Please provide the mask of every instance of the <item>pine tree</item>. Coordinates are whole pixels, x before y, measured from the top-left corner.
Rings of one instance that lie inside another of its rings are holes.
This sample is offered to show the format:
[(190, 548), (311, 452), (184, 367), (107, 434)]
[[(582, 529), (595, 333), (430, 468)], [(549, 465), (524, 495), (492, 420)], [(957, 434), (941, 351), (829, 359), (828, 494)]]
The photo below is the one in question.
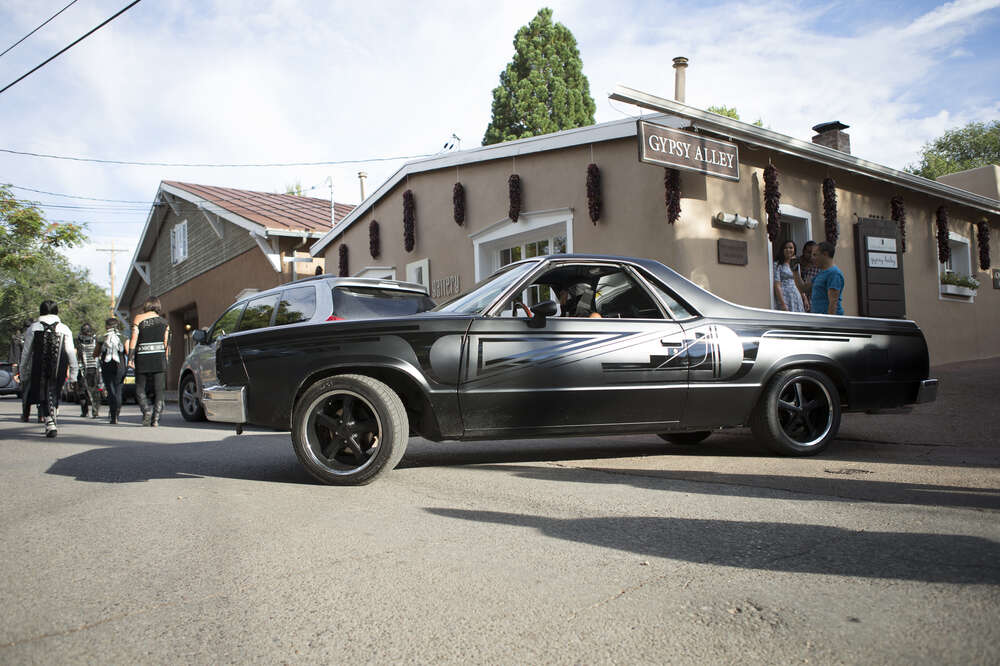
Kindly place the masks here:
[(493, 90), (492, 119), (483, 139), (483, 145), (487, 145), (593, 124), (596, 106), (590, 94), (588, 81), (582, 70), (582, 63), (576, 41), (569, 29), (559, 23), (552, 23), (552, 9), (542, 8), (529, 24), (519, 29), (514, 39), (515, 55), (500, 76), (500, 85)]

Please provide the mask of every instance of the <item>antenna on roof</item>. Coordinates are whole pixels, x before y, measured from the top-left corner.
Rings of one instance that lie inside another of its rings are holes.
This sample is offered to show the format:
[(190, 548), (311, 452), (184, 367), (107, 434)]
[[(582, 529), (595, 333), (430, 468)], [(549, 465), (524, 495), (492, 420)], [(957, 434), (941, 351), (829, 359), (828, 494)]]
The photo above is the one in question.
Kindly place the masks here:
[(336, 222), (335, 213), (334, 190), (333, 177), (331, 174), (327, 179), (329, 185), (330, 195), (331, 228)]

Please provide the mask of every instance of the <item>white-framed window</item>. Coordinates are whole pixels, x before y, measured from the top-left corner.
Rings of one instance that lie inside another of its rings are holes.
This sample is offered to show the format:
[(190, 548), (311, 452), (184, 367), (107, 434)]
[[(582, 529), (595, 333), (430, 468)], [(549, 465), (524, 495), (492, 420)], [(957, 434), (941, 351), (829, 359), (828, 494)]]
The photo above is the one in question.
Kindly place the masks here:
[(396, 280), (396, 272), (394, 267), (388, 266), (367, 266), (353, 276), (355, 277), (361, 277), (381, 279), (392, 280)]
[(424, 259), (406, 264), (406, 281), (422, 284), (430, 290), (429, 267), (429, 258)]
[(185, 260), (188, 256), (187, 220), (186, 219), (181, 222), (174, 225), (170, 232), (171, 254), (171, 264), (175, 265)]
[(964, 276), (972, 276), (971, 251), (971, 246), (970, 239), (954, 232), (949, 232), (949, 238), (948, 242), (951, 251), (949, 259), (942, 266), (942, 270), (947, 273), (953, 273)]
[(524, 259), (542, 255), (571, 253), (573, 249), (572, 227), (573, 215), (569, 208), (547, 212), (523, 214), (517, 224), (505, 219), (472, 236), (475, 256), (475, 278), (477, 283), (503, 266)]

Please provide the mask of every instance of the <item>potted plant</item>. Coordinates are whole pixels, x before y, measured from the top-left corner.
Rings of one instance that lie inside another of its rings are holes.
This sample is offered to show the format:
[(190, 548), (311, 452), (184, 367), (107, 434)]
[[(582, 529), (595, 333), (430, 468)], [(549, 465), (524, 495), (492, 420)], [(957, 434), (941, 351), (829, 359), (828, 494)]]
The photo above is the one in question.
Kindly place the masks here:
[(950, 295), (965, 297), (972, 297), (981, 284), (975, 278), (957, 273), (944, 271), (940, 274), (940, 293)]

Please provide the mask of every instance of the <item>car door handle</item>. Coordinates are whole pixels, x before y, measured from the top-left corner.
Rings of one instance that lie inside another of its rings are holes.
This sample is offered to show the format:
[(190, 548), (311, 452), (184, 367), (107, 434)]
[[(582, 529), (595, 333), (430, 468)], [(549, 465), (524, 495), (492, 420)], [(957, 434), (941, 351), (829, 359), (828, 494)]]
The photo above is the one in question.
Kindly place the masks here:
[(683, 342), (678, 341), (668, 338), (664, 338), (660, 340), (662, 346), (671, 347), (681, 347)]

